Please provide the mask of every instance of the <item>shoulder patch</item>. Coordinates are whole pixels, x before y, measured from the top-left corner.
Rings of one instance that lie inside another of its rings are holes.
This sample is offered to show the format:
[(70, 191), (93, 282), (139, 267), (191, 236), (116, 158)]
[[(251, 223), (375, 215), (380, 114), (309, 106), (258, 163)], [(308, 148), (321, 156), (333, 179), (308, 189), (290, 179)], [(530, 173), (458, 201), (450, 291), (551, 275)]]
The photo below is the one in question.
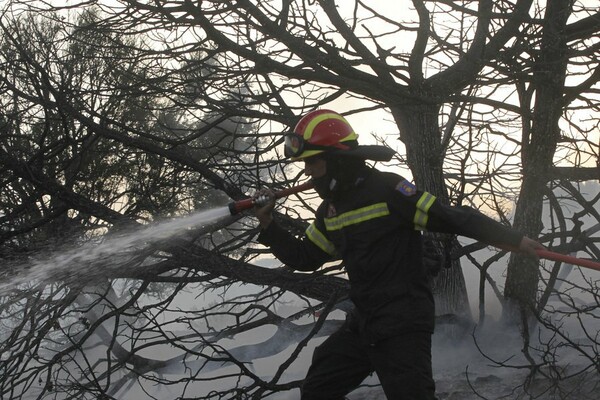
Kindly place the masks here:
[(396, 185), (396, 190), (406, 196), (412, 196), (416, 194), (417, 192), (416, 186), (412, 184), (412, 183), (405, 179), (404, 179)]

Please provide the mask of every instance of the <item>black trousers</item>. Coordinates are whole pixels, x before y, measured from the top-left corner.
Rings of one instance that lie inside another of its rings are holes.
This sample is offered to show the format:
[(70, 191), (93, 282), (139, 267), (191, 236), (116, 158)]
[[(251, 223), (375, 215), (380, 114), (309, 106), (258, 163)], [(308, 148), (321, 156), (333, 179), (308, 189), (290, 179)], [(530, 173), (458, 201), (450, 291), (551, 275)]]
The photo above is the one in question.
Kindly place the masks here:
[(331, 336), (315, 350), (311, 366), (308, 371), (302, 390), (302, 400), (340, 400), (359, 385), (371, 372), (376, 372), (388, 400), (435, 400), (435, 385), (432, 377), (431, 354), (431, 334), (427, 332), (412, 332), (392, 337), (381, 341), (374, 345), (366, 345), (355, 332), (344, 327)]

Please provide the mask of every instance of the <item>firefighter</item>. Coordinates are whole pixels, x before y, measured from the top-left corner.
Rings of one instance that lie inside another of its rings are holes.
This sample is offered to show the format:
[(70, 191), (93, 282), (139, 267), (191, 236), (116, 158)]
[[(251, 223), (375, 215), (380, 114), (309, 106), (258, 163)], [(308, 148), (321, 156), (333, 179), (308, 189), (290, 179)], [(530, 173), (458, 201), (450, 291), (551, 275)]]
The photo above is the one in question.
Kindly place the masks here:
[(434, 328), (434, 301), (423, 259), (422, 230), (462, 235), (487, 243), (514, 246), (526, 255), (537, 258), (535, 249), (543, 249), (542, 245), (468, 207), (452, 207), (441, 204), (434, 195), (418, 189), (410, 182), (397, 174), (380, 171), (367, 165), (366, 160), (389, 161), (395, 152), (384, 146), (360, 146), (357, 135), (344, 117), (334, 111), (322, 109), (310, 112), (301, 118), (292, 132), (285, 135), (285, 155), (295, 161), (304, 161), (304, 173), (309, 176), (323, 201), (317, 209), (314, 221), (307, 229), (303, 238), (296, 238), (277, 224), (272, 215), (275, 204), (275, 194), (268, 189), (257, 192), (256, 197), (268, 198), (268, 202), (255, 206), (255, 214), (261, 227), (258, 241), (269, 247), (275, 256), (286, 265), (301, 271), (314, 271), (326, 262), (341, 258), (350, 282), (350, 298), (355, 306), (343, 326), (316, 349), (302, 389), (302, 399), (338, 400), (358, 386), (372, 372), (376, 373), (388, 399), (436, 399), (431, 360), (431, 338)]

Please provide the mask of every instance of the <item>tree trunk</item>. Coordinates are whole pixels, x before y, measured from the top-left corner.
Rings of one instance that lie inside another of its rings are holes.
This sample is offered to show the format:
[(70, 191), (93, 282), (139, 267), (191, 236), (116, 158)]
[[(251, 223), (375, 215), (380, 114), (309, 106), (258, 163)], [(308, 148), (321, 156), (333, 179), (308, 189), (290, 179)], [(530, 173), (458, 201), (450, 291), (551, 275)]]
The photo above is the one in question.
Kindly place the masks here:
[[(564, 86), (567, 62), (566, 22), (571, 12), (572, 0), (556, 0), (547, 3), (540, 54), (534, 70), (533, 83), (536, 95), (531, 130), (527, 126), (523, 126), (523, 182), (515, 214), (514, 227), (532, 238), (538, 237), (543, 226), (542, 221), (543, 199), (552, 166), (557, 144), (560, 137), (559, 121), (562, 115)], [(522, 309), (535, 309), (539, 277), (539, 269), (537, 263), (512, 254), (508, 267), (505, 296)], [(523, 104), (525, 114), (529, 112), (529, 104)]]

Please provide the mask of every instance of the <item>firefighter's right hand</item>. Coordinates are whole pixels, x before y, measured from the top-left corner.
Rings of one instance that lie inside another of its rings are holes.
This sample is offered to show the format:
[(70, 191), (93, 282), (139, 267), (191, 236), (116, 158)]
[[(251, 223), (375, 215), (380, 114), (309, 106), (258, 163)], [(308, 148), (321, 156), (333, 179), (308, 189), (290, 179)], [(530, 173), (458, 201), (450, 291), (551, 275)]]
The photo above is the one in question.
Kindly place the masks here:
[(260, 190), (254, 194), (253, 198), (254, 204), (254, 211), (257, 218), (262, 228), (266, 229), (272, 221), (272, 212), (275, 206), (275, 202), (276, 198), (275, 193), (271, 190), (266, 188)]
[(527, 256), (536, 260), (539, 260), (539, 256), (537, 254), (537, 250), (548, 250), (544, 246), (536, 241), (524, 236), (521, 241), (518, 248), (520, 252)]

